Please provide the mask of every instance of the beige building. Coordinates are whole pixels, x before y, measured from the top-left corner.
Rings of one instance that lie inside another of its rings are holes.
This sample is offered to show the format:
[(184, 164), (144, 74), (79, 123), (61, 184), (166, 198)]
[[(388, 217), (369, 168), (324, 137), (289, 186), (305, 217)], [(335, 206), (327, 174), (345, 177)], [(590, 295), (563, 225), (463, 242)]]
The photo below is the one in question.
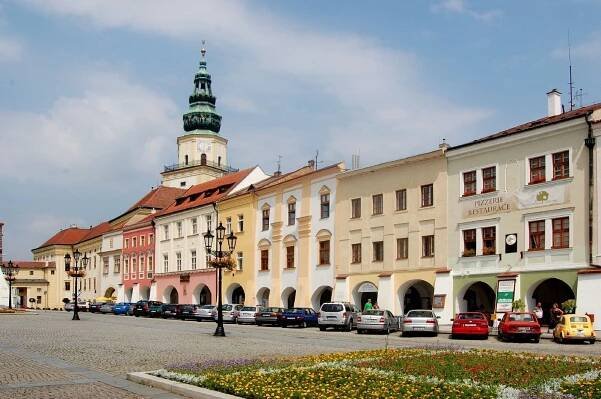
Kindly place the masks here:
[(55, 290), (56, 280), (54, 277), (56, 274), (56, 267), (54, 262), (46, 262), (18, 261), (15, 264), (19, 266), (15, 281), (12, 284), (15, 301), (13, 304), (17, 307), (24, 307), (45, 309), (60, 308), (53, 303), (49, 301), (49, 293)]
[(439, 150), (364, 168), (348, 171), (338, 175), (335, 228), (336, 236), (336, 281), (334, 295), (337, 300), (349, 301), (363, 307), (368, 299), (396, 314), (402, 314), (411, 309), (432, 307), (435, 281), (437, 269), (446, 268), (447, 256), (446, 239), (447, 231), (446, 186), (447, 182), (445, 153), (446, 146), (442, 145)]

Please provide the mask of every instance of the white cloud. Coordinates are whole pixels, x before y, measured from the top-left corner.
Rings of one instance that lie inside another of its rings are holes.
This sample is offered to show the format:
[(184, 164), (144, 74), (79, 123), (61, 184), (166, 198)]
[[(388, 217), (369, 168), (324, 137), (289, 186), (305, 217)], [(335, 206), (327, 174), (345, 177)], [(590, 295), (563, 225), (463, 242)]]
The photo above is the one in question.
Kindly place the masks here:
[[(101, 29), (117, 28), (168, 36), (178, 40), (208, 40), (209, 48), (223, 48), (230, 55), (236, 55), (231, 75), (240, 77), (240, 84), (221, 94), (220, 101), (240, 111), (253, 112), (258, 110), (256, 105), (243, 99), (260, 99), (262, 112), (278, 112), (282, 104), (271, 104), (272, 109), (265, 109), (268, 93), (280, 94), (281, 101), (293, 101), (294, 90), (308, 90), (315, 99), (328, 99), (328, 106), (337, 119), (323, 126), (323, 132), (313, 132), (312, 136), (300, 131), (303, 126), (290, 126), (295, 134), (308, 140), (319, 137), (331, 147), (332, 156), (348, 156), (347, 147), (374, 147), (373, 160), (379, 160), (407, 153), (407, 148), (430, 149), (443, 138), (459, 134), (488, 116), (490, 112), (482, 108), (462, 106), (447, 99), (428, 85), (427, 78), (420, 73), (419, 61), (413, 54), (388, 48), (373, 40), (345, 32), (320, 31), (274, 15), (246, 2), (148, 1), (93, 1), (77, 2), (62, 0), (31, 2), (36, 7), (54, 15), (80, 19)], [(244, 136), (243, 140), (253, 141), (253, 137)], [(270, 146), (271, 152), (281, 150)]]
[(482, 11), (477, 11), (467, 5), (466, 0), (442, 0), (430, 7), (433, 12), (444, 12), (467, 15), (477, 20), (485, 22), (489, 22), (502, 16), (502, 11), (497, 9)]
[(0, 36), (0, 63), (7, 62), (13, 62), (21, 60), (24, 51), (24, 47), (22, 43), (17, 39), (5, 36)]
[(87, 73), (81, 81), (87, 90), (79, 97), (61, 97), (45, 112), (0, 112), (0, 146), (3, 154), (0, 158), (0, 180), (33, 183), (54, 181), (57, 186), (80, 184), (90, 185), (103, 183), (106, 179), (124, 184), (134, 171), (139, 174), (156, 177), (156, 169), (165, 156), (165, 150), (174, 144), (166, 139), (172, 135), (164, 134), (173, 130), (177, 123), (175, 105), (167, 98), (148, 89), (130, 82), (122, 76), (103, 72), (93, 71)]

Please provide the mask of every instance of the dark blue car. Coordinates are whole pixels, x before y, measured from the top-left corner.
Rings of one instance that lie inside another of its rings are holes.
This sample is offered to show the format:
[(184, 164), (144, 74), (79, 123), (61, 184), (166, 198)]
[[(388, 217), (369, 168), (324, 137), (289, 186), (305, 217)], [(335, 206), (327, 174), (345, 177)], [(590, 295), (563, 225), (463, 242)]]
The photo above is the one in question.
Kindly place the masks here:
[(121, 302), (114, 305), (113, 312), (116, 315), (127, 315), (128, 311), (130, 307), (131, 303), (130, 303)]
[(318, 326), (318, 318), (317, 314), (313, 309), (309, 308), (290, 308), (282, 312), (279, 317), (279, 323), (281, 327), (286, 327), (291, 325), (295, 325), (304, 328), (308, 326)]

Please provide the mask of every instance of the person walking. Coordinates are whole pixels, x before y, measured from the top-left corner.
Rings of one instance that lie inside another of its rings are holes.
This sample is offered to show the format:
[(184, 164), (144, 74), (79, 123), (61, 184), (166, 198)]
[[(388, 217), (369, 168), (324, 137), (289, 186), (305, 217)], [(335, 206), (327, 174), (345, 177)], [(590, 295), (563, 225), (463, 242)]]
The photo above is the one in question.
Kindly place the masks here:
[(550, 329), (554, 329), (564, 312), (559, 307), (557, 303), (553, 303), (553, 304), (550, 310), (550, 318), (549, 327)]
[(364, 311), (372, 310), (373, 308), (373, 306), (370, 297), (366, 303), (365, 303), (364, 307)]
[(542, 323), (543, 316), (544, 314), (541, 303), (539, 302), (537, 302), (535, 307), (533, 308), (533, 312), (540, 323)]

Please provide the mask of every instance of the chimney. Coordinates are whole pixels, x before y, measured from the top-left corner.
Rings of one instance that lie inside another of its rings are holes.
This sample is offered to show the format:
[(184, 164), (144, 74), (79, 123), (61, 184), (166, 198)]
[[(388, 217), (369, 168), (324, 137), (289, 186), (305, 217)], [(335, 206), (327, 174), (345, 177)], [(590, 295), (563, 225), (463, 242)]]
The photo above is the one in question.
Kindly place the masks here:
[(547, 93), (548, 107), (548, 116), (554, 116), (558, 115), (562, 113), (561, 98), (561, 94), (556, 88)]
[(282, 172), (279, 170), (275, 172), (274, 172), (273, 176), (276, 177), (281, 176)]
[(313, 169), (315, 169), (315, 161), (313, 160), (309, 160), (308, 162), (308, 166), (312, 168)]
[(446, 151), (450, 146), (446, 143), (446, 139), (444, 137), (442, 143), (439, 144), (439, 149), (443, 151), (441, 152), (446, 152)]

